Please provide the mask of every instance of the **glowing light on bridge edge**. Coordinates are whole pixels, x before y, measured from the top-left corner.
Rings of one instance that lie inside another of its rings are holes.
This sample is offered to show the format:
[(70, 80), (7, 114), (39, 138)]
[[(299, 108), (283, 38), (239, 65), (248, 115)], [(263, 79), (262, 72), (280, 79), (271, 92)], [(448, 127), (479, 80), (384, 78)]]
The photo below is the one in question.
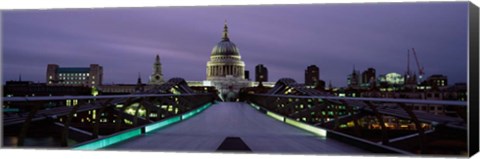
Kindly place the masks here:
[(109, 137), (83, 145), (73, 148), (76, 150), (95, 150), (106, 147), (119, 142), (135, 137), (141, 135), (141, 128), (139, 128), (129, 131), (116, 135)]
[(211, 106), (211, 103), (208, 103), (203, 106), (195, 110), (189, 112), (182, 115), (182, 120), (185, 120), (190, 118), (201, 112), (206, 109), (210, 106)]
[(255, 108), (255, 109), (260, 110), (260, 107), (252, 103), (249, 105)]
[(181, 121), (181, 120), (180, 116), (174, 116), (176, 117), (172, 117), (167, 119), (160, 122), (145, 126), (145, 132), (148, 133), (150, 132), (164, 127), (175, 123)]
[(275, 119), (283, 122), (284, 121), (284, 117), (277, 114), (273, 113), (269, 111), (268, 110), (266, 114), (271, 117)]
[(173, 117), (162, 121), (160, 122), (145, 126), (145, 132), (148, 133), (155, 130), (162, 128), (167, 126), (178, 122), (182, 120), (185, 120), (192, 117), (201, 112), (207, 108), (212, 104), (208, 103), (201, 107), (186, 113), (180, 116)]
[(327, 135), (327, 131), (323, 129), (321, 129), (317, 127), (312, 126), (298, 121), (287, 118), (284, 120), (286, 121), (284, 122), (288, 124), (304, 130), (312, 133), (318, 136), (322, 137), (326, 137)]
[[(267, 115), (277, 120), (281, 121), (285, 123), (296, 127), (314, 134), (317, 136), (322, 137), (326, 137), (327, 135), (327, 131), (323, 129), (313, 126), (285, 117), (269, 111), (267, 111), (266, 114)], [(250, 105), (258, 110), (260, 109), (260, 107), (252, 103)]]
[[(144, 127), (140, 127), (133, 130), (129, 131), (102, 139), (73, 148), (75, 150), (95, 150), (103, 148), (122, 141), (135, 137), (139, 136), (142, 134), (141, 129)], [(211, 105), (211, 103), (207, 103), (201, 107), (184, 114), (181, 117), (179, 116), (172, 117), (157, 123), (152, 124), (144, 126), (145, 129), (145, 133), (147, 133), (164, 127), (192, 117), (206, 109)]]

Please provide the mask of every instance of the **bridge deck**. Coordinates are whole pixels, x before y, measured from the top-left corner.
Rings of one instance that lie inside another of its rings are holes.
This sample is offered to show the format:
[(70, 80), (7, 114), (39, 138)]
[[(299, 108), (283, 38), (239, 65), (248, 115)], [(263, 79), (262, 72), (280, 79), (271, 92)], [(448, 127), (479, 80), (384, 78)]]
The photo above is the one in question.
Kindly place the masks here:
[(163, 129), (111, 146), (105, 149), (118, 150), (168, 151), (214, 152), (222, 143), (226, 137), (239, 137), (254, 153), (319, 153), (338, 154), (367, 153), (360, 149), (331, 139), (317, 137), (309, 133), (273, 119), (257, 111), (244, 103), (220, 103), (212, 106), (197, 116)]

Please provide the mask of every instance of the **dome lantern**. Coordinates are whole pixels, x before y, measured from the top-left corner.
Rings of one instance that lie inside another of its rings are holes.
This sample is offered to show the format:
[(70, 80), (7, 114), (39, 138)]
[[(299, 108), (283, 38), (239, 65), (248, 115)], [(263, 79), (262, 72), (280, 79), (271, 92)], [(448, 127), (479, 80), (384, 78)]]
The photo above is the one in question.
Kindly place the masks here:
[(234, 43), (230, 41), (228, 34), (228, 27), (226, 21), (225, 21), (223, 34), (222, 35), (222, 40), (213, 47), (211, 54), (212, 56), (219, 55), (238, 55), (239, 57), (239, 50)]

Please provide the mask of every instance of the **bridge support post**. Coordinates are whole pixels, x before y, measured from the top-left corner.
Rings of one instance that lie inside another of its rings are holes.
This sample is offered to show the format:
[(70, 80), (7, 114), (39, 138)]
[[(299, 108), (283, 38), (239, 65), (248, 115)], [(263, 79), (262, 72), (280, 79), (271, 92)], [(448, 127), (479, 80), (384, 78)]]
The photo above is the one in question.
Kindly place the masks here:
[[(115, 118), (116, 122), (115, 131), (119, 131), (122, 125), (122, 117), (119, 115), (118, 114), (116, 120)], [(123, 106), (120, 111), (123, 112), (124, 112), (129, 105), (133, 103), (133, 98), (129, 98), (124, 102)]]
[(419, 140), (418, 142), (420, 150), (420, 154), (424, 152), (425, 151), (425, 147), (424, 144), (426, 140), (425, 141), (425, 136), (424, 131), (422, 127), (420, 122), (417, 117), (413, 112), (412, 108), (402, 103), (399, 103), (400, 107), (410, 116), (411, 120), (413, 120), (414, 123), (417, 131), (419, 135)]
[(78, 109), (80, 107), (78, 106), (84, 103), (84, 102), (80, 103), (76, 104), (78, 105), (74, 105), (67, 118), (67, 119), (64, 124), (64, 128), (62, 132), (61, 139), (61, 143), (60, 143), (62, 147), (68, 147), (68, 142), (69, 130), (69, 126), (74, 115)]
[[(338, 101), (324, 100), (327, 105), (327, 109), (326, 116), (328, 116), (328, 111), (332, 111), (334, 116), (334, 125), (332, 129), (335, 130), (337, 130), (339, 126), (339, 119), (338, 114), (339, 109), (338, 108), (339, 104), (343, 104), (342, 103)], [(329, 107), (331, 108), (328, 108)]]
[(328, 114), (323, 115), (325, 114), (322, 113), (326, 110), (325, 109), (321, 107), (319, 102), (316, 102), (316, 107), (318, 103), (318, 107), (320, 107), (318, 113), (320, 117), (320, 123), (322, 127), (325, 127), (326, 119), (326, 117), (324, 117)]
[(383, 119), (383, 117), (378, 111), (376, 107), (373, 103), (369, 102), (366, 102), (366, 103), (374, 113), (377, 119), (380, 123), (381, 129), (381, 134), (382, 144), (385, 145), (389, 143), (388, 133), (386, 129), (385, 123)]
[[(138, 113), (140, 108), (142, 107), (141, 102), (139, 102), (138, 106), (135, 110), (133, 121), (133, 125), (135, 128), (138, 124)], [(143, 101), (143, 98), (142, 99)]]
[[(98, 138), (99, 134), (100, 121), (101, 115), (104, 111), (105, 113), (106, 108), (110, 105), (110, 103), (113, 99), (114, 98), (110, 99), (109, 99), (104, 102), (100, 103), (102, 104), (102, 106), (99, 111), (98, 114), (100, 115), (96, 115), (95, 122), (93, 125), (93, 131), (92, 135), (94, 138)], [(96, 102), (95, 104), (97, 104)]]
[(164, 103), (165, 102), (159, 102), (160, 108), (159, 106), (157, 111), (157, 113), (156, 111), (157, 115), (156, 120), (161, 120), (162, 118), (162, 110), (163, 112), (166, 111), (162, 108), (161, 107)]
[(345, 106), (347, 110), (351, 115), (353, 119), (354, 127), (354, 131), (357, 136), (362, 137), (362, 132), (361, 132), (359, 123), (358, 122), (358, 118), (356, 114), (355, 116), (355, 110), (354, 112), (353, 106), (349, 105), (348, 104), (348, 103), (343, 100), (340, 100), (340, 102), (342, 102)]
[(30, 124), (33, 118), (38, 111), (39, 109), (39, 105), (38, 107), (35, 103), (32, 107), (32, 109), (29, 113), (25, 122), (22, 126), (19, 136), (19, 140), (18, 141), (17, 146), (24, 146), (24, 142), (26, 135), (27, 135)]

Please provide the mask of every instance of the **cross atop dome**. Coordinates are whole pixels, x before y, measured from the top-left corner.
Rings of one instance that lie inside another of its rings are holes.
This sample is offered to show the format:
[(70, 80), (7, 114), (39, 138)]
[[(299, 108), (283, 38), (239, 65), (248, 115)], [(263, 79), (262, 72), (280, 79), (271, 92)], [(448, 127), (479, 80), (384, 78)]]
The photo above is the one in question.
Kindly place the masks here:
[(224, 41), (229, 41), (228, 32), (227, 20), (225, 19), (224, 25), (224, 29), (222, 39)]

